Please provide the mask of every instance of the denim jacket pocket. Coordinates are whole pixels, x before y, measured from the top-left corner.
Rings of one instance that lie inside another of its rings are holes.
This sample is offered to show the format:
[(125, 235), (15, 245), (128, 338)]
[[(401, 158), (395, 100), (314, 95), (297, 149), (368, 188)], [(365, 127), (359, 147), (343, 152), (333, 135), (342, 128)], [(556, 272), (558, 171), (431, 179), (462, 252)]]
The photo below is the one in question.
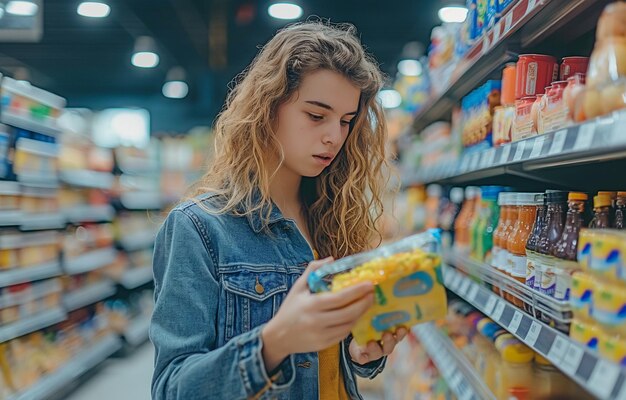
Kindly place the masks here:
[(238, 335), (247, 332), (268, 321), (274, 316), (288, 291), (287, 277), (284, 272), (263, 268), (241, 266), (221, 274), (222, 284), (225, 290), (226, 317), (225, 322), (225, 337), (227, 341)]

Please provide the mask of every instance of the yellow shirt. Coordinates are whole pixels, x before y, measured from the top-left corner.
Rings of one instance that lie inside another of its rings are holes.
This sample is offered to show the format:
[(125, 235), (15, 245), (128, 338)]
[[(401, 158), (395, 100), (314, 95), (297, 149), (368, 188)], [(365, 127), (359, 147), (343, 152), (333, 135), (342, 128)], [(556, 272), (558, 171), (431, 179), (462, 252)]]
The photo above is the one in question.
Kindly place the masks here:
[[(319, 367), (319, 398), (325, 400), (349, 400), (344, 381), (343, 373), (340, 367), (340, 344), (337, 344), (319, 352), (318, 351)], [(315, 260), (319, 258), (318, 253), (314, 251)]]

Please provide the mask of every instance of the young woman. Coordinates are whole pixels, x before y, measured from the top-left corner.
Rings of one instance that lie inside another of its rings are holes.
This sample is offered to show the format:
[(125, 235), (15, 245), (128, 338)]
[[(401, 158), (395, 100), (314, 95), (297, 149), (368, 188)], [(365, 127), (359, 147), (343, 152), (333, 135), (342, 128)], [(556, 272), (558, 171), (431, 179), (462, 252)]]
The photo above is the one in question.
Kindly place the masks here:
[[(377, 64), (365, 53), (351, 25), (332, 26), (318, 21), (288, 27), (275, 35), (260, 52), (231, 93), (216, 123), (215, 159), (190, 200), (176, 207), (169, 215), (157, 237), (154, 251), (155, 307), (149, 335), (157, 350), (151, 396), (155, 399), (236, 399), (251, 398), (310, 399), (360, 399), (354, 376), (372, 378), (383, 369), (385, 357), (408, 332), (404, 329), (385, 334), (382, 341), (360, 346), (348, 336), (352, 327), (373, 302), (373, 286), (367, 282), (336, 293), (310, 294), (306, 282), (307, 274), (330, 260), (367, 250), (378, 236), (376, 222), (382, 211), (381, 193), (384, 188), (381, 171), (385, 164), (385, 119), (375, 96), (383, 83)], [(316, 262), (317, 254), (327, 258)]]

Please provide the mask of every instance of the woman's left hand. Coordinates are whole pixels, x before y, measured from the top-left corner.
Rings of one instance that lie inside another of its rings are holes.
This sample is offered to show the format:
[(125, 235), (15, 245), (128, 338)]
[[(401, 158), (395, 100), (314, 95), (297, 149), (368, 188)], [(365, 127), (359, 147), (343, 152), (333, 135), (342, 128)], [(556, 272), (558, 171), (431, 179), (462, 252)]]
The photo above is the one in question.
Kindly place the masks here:
[(387, 331), (380, 342), (371, 341), (365, 346), (361, 346), (354, 340), (352, 340), (349, 346), (349, 350), (352, 360), (357, 363), (363, 365), (381, 358), (392, 353), (396, 345), (407, 335), (408, 331), (405, 327), (401, 327), (393, 334)]

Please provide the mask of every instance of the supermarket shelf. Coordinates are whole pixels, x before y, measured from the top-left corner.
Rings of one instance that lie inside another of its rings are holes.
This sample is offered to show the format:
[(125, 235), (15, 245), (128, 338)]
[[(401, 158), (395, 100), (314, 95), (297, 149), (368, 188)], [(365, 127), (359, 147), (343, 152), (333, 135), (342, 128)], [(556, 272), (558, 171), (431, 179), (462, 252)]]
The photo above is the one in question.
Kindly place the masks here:
[(89, 285), (64, 296), (63, 301), (64, 306), (68, 312), (99, 302), (115, 294), (116, 290), (114, 283), (110, 280), (106, 280), (101, 282)]
[(59, 179), (56, 173), (41, 174), (29, 173), (21, 173), (16, 175), (17, 179), (20, 183), (24, 185), (45, 188), (59, 188)]
[[(498, 23), (481, 37), (460, 61), (447, 88), (423, 107), (414, 120), (413, 129), (418, 133), (431, 123), (444, 119), (448, 119), (454, 105), (460, 102), (461, 98), (485, 81), (491, 74), (507, 62), (513, 60), (520, 50), (534, 45), (553, 35), (555, 31), (566, 29), (571, 31), (584, 28), (588, 30), (593, 29), (593, 25), (581, 24), (580, 19), (583, 13), (599, 12), (606, 1), (582, 0), (565, 1), (553, 0), (519, 0), (509, 10)], [(586, 19), (597, 21), (590, 17)]]
[(60, 213), (49, 213), (45, 214), (23, 214), (21, 221), (20, 230), (24, 231), (41, 230), (50, 230), (63, 229), (66, 225), (67, 221), (64, 215)]
[(58, 260), (55, 261), (31, 267), (15, 269), (3, 272), (0, 272), (0, 288), (21, 283), (34, 281), (60, 276), (62, 272), (60, 264)]
[(97, 206), (81, 205), (83, 206), (78, 206), (68, 209), (63, 212), (69, 222), (75, 224), (91, 222), (109, 222), (113, 220), (115, 216), (115, 211), (111, 205), (103, 205)]
[(480, 377), (476, 374), (475, 369), (465, 357), (443, 333), (432, 323), (425, 323), (416, 326), (412, 329), (413, 333), (417, 336), (429, 356), (433, 361), (455, 395), (461, 400), (487, 400), (491, 399), (495, 400), (495, 397)]
[[(586, 185), (583, 189), (590, 190), (589, 183), (603, 187), (612, 187), (620, 177), (609, 174), (598, 174), (594, 168), (597, 164), (610, 162), (623, 163), (626, 158), (626, 136), (622, 133), (626, 124), (626, 112), (622, 111), (554, 132), (478, 152), (471, 152), (464, 154), (459, 162), (444, 162), (430, 168), (421, 169), (413, 176), (405, 176), (403, 180), (404, 185), (422, 184), (436, 182), (447, 184), (467, 184), (489, 180), (493, 184), (493, 178), (506, 177), (511, 184), (509, 177), (515, 177), (557, 186), (564, 186), (574, 188)], [(593, 178), (592, 182), (587, 181), (586, 177)]]
[(120, 279), (120, 283), (125, 289), (131, 290), (144, 285), (152, 281), (153, 277), (152, 266), (148, 265), (143, 267), (133, 268), (125, 272)]
[(14, 323), (9, 324), (5, 326), (0, 326), (0, 344), (10, 340), (45, 328), (60, 322), (66, 319), (66, 313), (60, 308), (55, 308), (53, 309), (44, 311), (37, 314)]
[(124, 209), (131, 210), (160, 210), (163, 206), (163, 200), (160, 192), (138, 191), (124, 192), (120, 197), (120, 203)]
[(98, 341), (95, 345), (91, 345), (82, 351), (73, 359), (53, 373), (44, 377), (32, 387), (24, 391), (9, 397), (9, 400), (41, 400), (50, 398), (57, 393), (61, 391), (68, 385), (87, 372), (91, 370), (122, 348), (121, 340), (115, 335), (111, 334)]
[(534, 318), (490, 291), (463, 274), (450, 267), (444, 266), (444, 284), (450, 289), (510, 332), (534, 350), (548, 359), (565, 374), (599, 399), (623, 399), (626, 394), (626, 370), (594, 353), (583, 346), (573, 341), (569, 337)]
[(133, 346), (138, 346), (145, 342), (148, 338), (148, 332), (150, 324), (150, 316), (140, 316), (131, 322), (126, 330), (124, 331), (123, 336), (127, 343)]
[(0, 309), (16, 306), (18, 306), (33, 302), (54, 294), (61, 294), (62, 290), (61, 279), (55, 279), (47, 282), (35, 292), (27, 293), (5, 293), (0, 296)]
[(107, 190), (112, 188), (114, 181), (114, 176), (109, 172), (104, 172), (85, 170), (69, 170), (60, 172), (60, 177), (61, 181), (68, 185), (84, 188), (104, 189)]
[(106, 247), (108, 248), (99, 249), (91, 251), (85, 254), (67, 259), (64, 262), (64, 269), (67, 274), (72, 275), (79, 274), (95, 270), (101, 268), (114, 262), (117, 256), (117, 251), (112, 247)]
[(0, 211), (0, 226), (19, 226), (21, 223), (23, 215), (21, 211), (11, 210), (4, 211)]
[(120, 246), (127, 251), (134, 251), (146, 249), (152, 246), (154, 242), (155, 238), (155, 234), (151, 231), (146, 230), (123, 236), (119, 241)]
[(51, 136), (57, 136), (61, 131), (57, 128), (41, 122), (22, 116), (11, 113), (6, 109), (1, 112), (0, 121), (4, 124), (12, 126), (18, 128), (24, 129), (32, 132), (39, 133)]

